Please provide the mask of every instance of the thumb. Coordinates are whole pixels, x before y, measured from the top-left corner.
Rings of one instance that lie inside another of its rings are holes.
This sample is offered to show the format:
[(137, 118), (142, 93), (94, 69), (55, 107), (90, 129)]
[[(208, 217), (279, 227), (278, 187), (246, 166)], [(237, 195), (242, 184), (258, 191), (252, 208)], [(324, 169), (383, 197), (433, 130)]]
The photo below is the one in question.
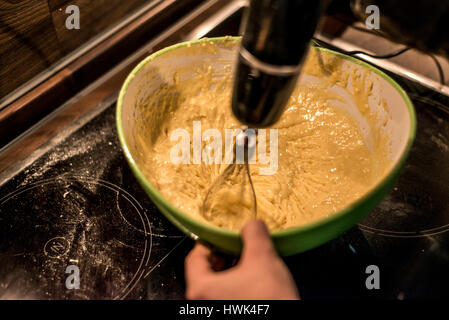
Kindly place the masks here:
[(277, 256), (277, 254), (272, 241), (268, 230), (265, 224), (262, 220), (253, 220), (246, 224), (243, 228), (241, 232), (243, 241), (243, 250), (241, 259), (244, 260), (248, 259), (249, 260), (257, 259), (257, 258), (269, 256), (270, 257)]

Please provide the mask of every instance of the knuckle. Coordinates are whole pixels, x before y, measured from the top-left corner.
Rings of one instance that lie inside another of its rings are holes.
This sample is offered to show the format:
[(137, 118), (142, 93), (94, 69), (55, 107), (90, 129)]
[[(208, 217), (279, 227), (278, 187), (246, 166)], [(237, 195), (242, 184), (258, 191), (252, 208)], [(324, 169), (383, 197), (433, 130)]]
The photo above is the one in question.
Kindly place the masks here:
[(186, 298), (190, 300), (200, 300), (205, 298), (205, 294), (207, 293), (207, 287), (204, 281), (197, 281), (195, 284), (191, 285), (186, 288)]

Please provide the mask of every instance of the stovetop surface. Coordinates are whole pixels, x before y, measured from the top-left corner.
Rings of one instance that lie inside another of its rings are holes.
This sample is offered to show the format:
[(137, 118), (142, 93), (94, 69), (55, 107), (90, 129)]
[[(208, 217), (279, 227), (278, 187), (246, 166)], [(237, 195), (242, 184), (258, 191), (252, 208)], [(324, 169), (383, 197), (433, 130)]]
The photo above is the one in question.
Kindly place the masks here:
[[(167, 221), (145, 194), (128, 167), (118, 141), (115, 125), (115, 100), (110, 102), (95, 109), (89, 120), (75, 124), (70, 133), (61, 136), (40, 148), (45, 151), (17, 174), (2, 185), (0, 191), (0, 298), (81, 299), (184, 299), (183, 261), (193, 243)], [(417, 138), (403, 171), (394, 188), (366, 219), (336, 239), (318, 248), (285, 259), (296, 280), (303, 299), (385, 298), (390, 299), (430, 298), (447, 296), (449, 257), (449, 99), (445, 96), (404, 79), (398, 79), (415, 103), (418, 119)], [(368, 290), (365, 283), (368, 276), (365, 269), (371, 265), (378, 266), (380, 273), (380, 289)], [(79, 267), (80, 289), (67, 289), (66, 281), (70, 274), (69, 266)]]

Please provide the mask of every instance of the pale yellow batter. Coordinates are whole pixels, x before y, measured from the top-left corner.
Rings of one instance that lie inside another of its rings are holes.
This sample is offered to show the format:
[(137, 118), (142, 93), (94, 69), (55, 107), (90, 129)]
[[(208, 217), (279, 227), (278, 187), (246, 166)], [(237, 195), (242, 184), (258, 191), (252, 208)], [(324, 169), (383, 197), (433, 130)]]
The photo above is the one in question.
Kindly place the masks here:
[[(363, 74), (345, 74), (338, 70), (339, 63), (326, 59), (327, 69), (331, 74), (324, 74), (317, 62), (316, 54), (312, 54), (307, 61), (304, 73), (326, 78), (323, 86), (298, 86), (292, 96), (285, 112), (280, 120), (273, 128), (278, 129), (278, 171), (272, 175), (261, 175), (259, 169), (268, 165), (258, 163), (249, 166), (257, 195), (257, 217), (263, 219), (271, 230), (282, 229), (300, 225), (326, 217), (340, 210), (366, 193), (384, 174), (389, 164), (385, 159), (386, 150), (384, 139), (378, 134), (374, 136), (375, 142), (371, 149), (367, 147), (357, 122), (344, 110), (329, 104), (328, 99), (337, 99), (325, 88), (352, 79), (352, 89), (348, 89), (367, 118), (374, 117), (368, 114), (367, 105), (371, 89)], [(175, 81), (174, 85), (161, 87), (158, 93), (148, 100), (142, 109), (149, 110), (136, 127), (135, 136), (147, 149), (143, 150), (144, 159), (140, 165), (148, 179), (172, 204), (193, 217), (227, 229), (239, 230), (247, 220), (252, 217), (251, 200), (248, 185), (244, 187), (224, 188), (218, 196), (214, 213), (202, 214), (200, 209), (207, 191), (228, 164), (193, 164), (191, 154), (189, 164), (172, 164), (169, 151), (180, 141), (171, 141), (170, 136), (175, 129), (184, 128), (193, 137), (193, 121), (201, 121), (201, 131), (211, 128), (219, 129), (224, 138), (224, 129), (239, 128), (239, 124), (232, 115), (230, 104), (232, 80), (230, 76), (216, 80), (207, 67), (198, 71), (194, 81), (187, 84)], [(149, 118), (158, 123), (158, 127), (148, 127)], [(204, 140), (201, 145), (203, 149), (209, 142)], [(236, 184), (243, 177), (235, 177)], [(267, 136), (267, 147), (269, 152), (269, 138)]]

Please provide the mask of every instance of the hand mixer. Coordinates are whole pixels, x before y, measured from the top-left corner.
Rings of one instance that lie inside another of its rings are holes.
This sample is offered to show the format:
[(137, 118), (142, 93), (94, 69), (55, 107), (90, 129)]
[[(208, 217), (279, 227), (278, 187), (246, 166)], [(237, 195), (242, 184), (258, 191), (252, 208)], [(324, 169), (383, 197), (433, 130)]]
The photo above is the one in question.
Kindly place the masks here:
[[(243, 18), (244, 33), (239, 51), (232, 97), (232, 111), (238, 120), (249, 127), (260, 128), (272, 125), (279, 119), (292, 92), (301, 70), (302, 63), (319, 19), (326, 6), (332, 4), (337, 11), (340, 5), (347, 11), (351, 11), (360, 18), (365, 19), (368, 14), (365, 9), (370, 5), (381, 7), (381, 19), (382, 31), (396, 41), (416, 47), (425, 52), (441, 53), (449, 57), (449, 38), (445, 28), (448, 23), (449, 0), (419, 0), (415, 1), (401, 0), (394, 1), (380, 0), (250, 0), (250, 5)], [(230, 169), (224, 171), (208, 193), (207, 199), (232, 176)], [(320, 65), (325, 70), (322, 58), (318, 56)], [(249, 175), (249, 166), (244, 166), (248, 172), (241, 175)]]
[[(302, 67), (302, 63), (306, 54), (322, 8), (322, 1), (316, 0), (252, 0), (243, 22), (245, 30), (239, 51), (233, 90), (232, 105), (232, 110), (237, 119), (245, 125), (254, 128), (259, 128), (271, 126), (279, 119), (294, 88)], [(243, 190), (250, 190), (252, 197), (253, 218), (257, 217), (257, 199), (249, 168), (249, 157), (245, 156), (243, 163), (234, 163), (229, 165), (214, 182), (206, 194), (201, 210), (202, 214), (206, 216), (214, 214), (213, 204), (220, 202), (219, 196), (223, 189), (239, 185), (242, 189), (242, 198), (244, 195)], [(256, 136), (248, 134), (248, 130), (244, 130), (236, 139), (235, 150), (239, 147), (244, 149), (244, 155), (251, 155), (256, 149)], [(251, 188), (245, 188), (246, 180)], [(239, 160), (237, 155), (234, 159)]]

